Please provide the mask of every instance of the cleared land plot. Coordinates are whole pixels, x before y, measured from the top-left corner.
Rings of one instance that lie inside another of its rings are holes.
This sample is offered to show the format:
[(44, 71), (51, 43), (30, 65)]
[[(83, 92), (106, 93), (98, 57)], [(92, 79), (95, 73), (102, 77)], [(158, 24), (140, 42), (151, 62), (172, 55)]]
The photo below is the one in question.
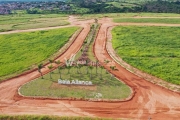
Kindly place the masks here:
[(135, 23), (163, 23), (176, 24), (180, 24), (180, 19), (178, 18), (116, 18), (115, 17), (114, 22), (118, 22), (118, 23), (122, 22)]
[(113, 47), (116, 51), (119, 56), (125, 61), (135, 67), (141, 70), (158, 77), (169, 82), (176, 84), (180, 84), (180, 33), (180, 28), (178, 27), (150, 27), (144, 26), (145, 27), (128, 26), (125, 27), (121, 26), (117, 26), (119, 27), (115, 27), (112, 31), (113, 38), (112, 43), (113, 41)]
[(30, 82), (21, 87), (20, 91), (22, 95), (29, 96), (39, 96), (54, 97), (65, 98), (69, 98), (74, 97), (72, 98), (77, 98), (90, 99), (88, 98), (97, 99), (100, 92), (101, 96), (102, 95), (101, 99), (123, 99), (128, 97), (131, 93), (130, 89), (129, 87), (110, 75), (109, 73), (106, 73), (106, 70), (99, 67), (97, 69), (97, 75), (96, 72), (96, 67), (93, 67), (91, 70), (88, 66), (84, 66), (79, 68), (75, 67), (71, 67), (70, 69), (64, 68), (60, 70), (62, 80), (75, 80), (88, 81), (92, 81), (93, 85), (94, 86), (80, 86), (76, 85), (72, 86), (64, 85), (60, 85), (57, 83), (60, 76), (58, 70), (53, 71), (52, 75), (52, 79), (50, 78), (50, 74), (45, 75), (43, 80), (40, 78)]
[(15, 16), (9, 15), (0, 15), (0, 32), (15, 30), (30, 29), (38, 28), (51, 27), (58, 26), (67, 25), (70, 23), (66, 20), (69, 18), (65, 15), (54, 14), (46, 15), (41, 14), (39, 15), (34, 14), (32, 15), (24, 14), (19, 16), (17, 15), (13, 15)]
[[(44, 31), (29, 32), (23, 33), (0, 35), (0, 55), (1, 53), (0, 60), (0, 69), (1, 67), (0, 73), (0, 77), (12, 74), (18, 71), (21, 72), (25, 70), (29, 69), (29, 67), (42, 61), (45, 60), (60, 49), (66, 43), (76, 30), (78, 30), (78, 27), (71, 27), (67, 28), (64, 28), (52, 30)], [(3, 79), (2, 77), (1, 80)]]

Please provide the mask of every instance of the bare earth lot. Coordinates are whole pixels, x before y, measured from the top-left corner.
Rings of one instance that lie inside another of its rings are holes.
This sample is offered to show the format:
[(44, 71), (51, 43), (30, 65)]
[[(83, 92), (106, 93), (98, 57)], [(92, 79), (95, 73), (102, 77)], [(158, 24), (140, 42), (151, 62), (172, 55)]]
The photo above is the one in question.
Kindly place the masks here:
[[(132, 88), (133, 92), (131, 99), (121, 102), (96, 102), (88, 101), (66, 100), (40, 99), (25, 98), (18, 95), (18, 88), (22, 85), (31, 80), (40, 76), (40, 74), (36, 70), (20, 76), (1, 83), (0, 86), (0, 114), (20, 115), (21, 114), (44, 114), (48, 115), (69, 116), (91, 116), (102, 117), (119, 118), (146, 119), (150, 118), (158, 120), (160, 119), (165, 120), (178, 120), (180, 116), (180, 94), (176, 93), (153, 84), (133, 74), (122, 67), (118, 64), (110, 57), (105, 48), (106, 39), (107, 35), (107, 31), (108, 27), (116, 25), (137, 25), (160, 26), (180, 26), (180, 25), (162, 24), (158, 24), (124, 23), (116, 24), (112, 23), (110, 19), (106, 18), (99, 21), (102, 25), (99, 31), (94, 47), (94, 52), (98, 60), (114, 75), (122, 80), (128, 85)], [(94, 22), (94, 20), (84, 21), (76, 21), (73, 17), (69, 17), (69, 21), (74, 25), (80, 26), (84, 28), (75, 41), (66, 52), (57, 59), (63, 61), (65, 57), (68, 58), (79, 50), (84, 40), (90, 29), (90, 23)], [(118, 71), (110, 71), (109, 66), (113, 64), (117, 67)], [(103, 64), (104, 58), (112, 61), (108, 65)], [(42, 69), (43, 73), (50, 72), (47, 68)]]

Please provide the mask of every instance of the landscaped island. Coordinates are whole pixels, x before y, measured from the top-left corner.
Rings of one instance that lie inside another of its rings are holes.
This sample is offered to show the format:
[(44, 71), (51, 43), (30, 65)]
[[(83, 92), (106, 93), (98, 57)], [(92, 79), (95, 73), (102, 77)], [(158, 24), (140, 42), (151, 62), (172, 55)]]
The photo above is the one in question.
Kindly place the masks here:
[[(62, 69), (61, 67), (60, 74), (57, 68), (50, 76), (50, 73), (45, 75), (44, 79), (40, 78), (28, 83), (21, 87), (20, 92), (23, 95), (27, 96), (52, 97), (66, 98), (93, 99), (98, 99), (96, 98), (102, 99), (106, 99), (111, 100), (115, 99), (118, 100), (127, 98), (131, 93), (130, 88), (126, 85), (118, 80), (112, 75), (108, 73), (107, 73), (105, 69), (100, 67), (84, 66), (78, 65), (80, 66), (71, 66), (70, 68), (65, 66)], [(74, 80), (85, 81), (91, 81), (93, 85), (88, 85), (90, 86), (84, 85), (76, 85), (58, 84), (58, 80), (60, 77), (60, 75), (62, 79)], [(97, 68), (97, 72), (96, 74), (96, 70)]]

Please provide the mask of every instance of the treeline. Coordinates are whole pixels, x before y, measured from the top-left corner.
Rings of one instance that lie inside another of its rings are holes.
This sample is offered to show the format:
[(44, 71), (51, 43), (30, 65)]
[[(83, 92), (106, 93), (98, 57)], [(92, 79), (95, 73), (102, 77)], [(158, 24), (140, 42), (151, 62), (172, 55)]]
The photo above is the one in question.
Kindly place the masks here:
[[(74, 0), (70, 2), (75, 6), (75, 7), (80, 8), (86, 9), (85, 13), (91, 13), (89, 14), (96, 13), (111, 13), (128, 12), (148, 12), (165, 13), (180, 13), (180, 3), (179, 1), (173, 2), (157, 0), (159, 1), (150, 1), (142, 3), (131, 3), (131, 6), (125, 4), (129, 4), (129, 2), (96, 2), (80, 0)], [(71, 11), (74, 13), (79, 13), (79, 11), (73, 10)], [(121, 6), (113, 5), (117, 3), (118, 4), (122, 3), (122, 5)]]
[(180, 1), (175, 2), (161, 1), (160, 0), (158, 1), (148, 2), (142, 5), (142, 11), (145, 12), (154, 12), (158, 13), (156, 12), (161, 13), (180, 13)]
[(72, 0), (65, 3), (64, 2), (64, 6), (67, 8), (62, 10), (60, 9), (42, 10), (37, 8), (25, 10), (29, 14), (56, 14), (60, 13), (73, 14), (84, 14), (103, 13), (115, 13), (134, 12), (146, 12), (163, 13), (180, 13), (180, 3), (179, 1), (173, 2), (157, 0), (159, 1), (148, 1), (143, 3), (137, 2), (138, 3), (121, 2), (117, 1), (105, 2), (99, 1), (94, 2), (91, 0), (83, 1), (85, 0)]
[(54, 10), (47, 10), (33, 9), (29, 9), (25, 11), (27, 12), (25, 13), (30, 14), (57, 14), (68, 13), (66, 14), (71, 13), (73, 12), (69, 11), (64, 11), (56, 9)]

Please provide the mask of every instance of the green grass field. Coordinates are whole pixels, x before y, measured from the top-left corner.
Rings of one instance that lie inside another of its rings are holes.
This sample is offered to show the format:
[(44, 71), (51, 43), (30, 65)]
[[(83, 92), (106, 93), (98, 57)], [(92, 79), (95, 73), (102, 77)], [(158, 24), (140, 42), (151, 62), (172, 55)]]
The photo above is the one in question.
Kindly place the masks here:
[(67, 22), (68, 16), (63, 14), (45, 14), (47, 15), (39, 14), (22, 14), (20, 15), (0, 15), (0, 32), (15, 30), (27, 29), (40, 28), (49, 27), (58, 26), (67, 25), (69, 24), (68, 20)]
[(45, 60), (60, 49), (60, 48), (64, 46), (65, 44), (73, 34), (78, 28), (79, 27), (68, 27), (70, 28), (53, 29), (55, 30), (41, 31), (32, 32), (18, 33), (14, 34), (0, 35), (0, 55), (1, 53), (0, 60), (0, 68), (1, 68), (0, 72), (1, 80), (3, 79), (3, 76), (9, 75), (17, 72), (17, 71), (21, 72), (30, 68), (31, 65), (37, 64), (44, 60)]
[(139, 5), (130, 3), (117, 2), (107, 2), (107, 4), (110, 4), (114, 6), (114, 7), (121, 8), (125, 7), (130, 8), (137, 6)]
[[(69, 70), (69, 74), (67, 68), (60, 69), (61, 73), (61, 79), (66, 80), (75, 80), (88, 81), (92, 81), (93, 85), (96, 85), (92, 87), (93, 88), (85, 89), (80, 87), (76, 88), (70, 87), (63, 87), (58, 84), (57, 85), (58, 80), (60, 77), (58, 70), (53, 71), (52, 75), (52, 79), (50, 78), (50, 74), (44, 75), (44, 79), (40, 78), (30, 82), (21, 87), (20, 92), (22, 94), (26, 96), (43, 96), (50, 97), (71, 98), (71, 97), (78, 98), (83, 98), (88, 99), (90, 98), (95, 99), (98, 93), (102, 94), (102, 99), (122, 99), (127, 98), (130, 94), (131, 92), (129, 87), (110, 75), (109, 73), (106, 73), (106, 70), (99, 67), (97, 67), (97, 75), (96, 72), (96, 67), (95, 67), (91, 70), (88, 66), (84, 66), (80, 68), (73, 67)], [(88, 88), (87, 86), (84, 87)]]
[(114, 28), (112, 31), (113, 38), (112, 43), (113, 41), (113, 47), (116, 51), (119, 56), (125, 61), (135, 67), (141, 70), (158, 77), (164, 80), (175, 84), (179, 84), (180, 85), (180, 52), (180, 28), (178, 27), (149, 27), (145, 26), (143, 27), (129, 26), (123, 27), (121, 26)]
[(122, 22), (135, 23), (163, 23), (176, 24), (180, 24), (180, 19), (178, 18), (116, 18), (115, 17), (114, 22), (120, 22), (118, 23)]
[(180, 17), (180, 14), (170, 13), (108, 13), (106, 14), (85, 14), (78, 17), (81, 19), (90, 19), (97, 18), (110, 17), (115, 19), (121, 17), (123, 18), (126, 17), (124, 18), (129, 17), (134, 17), (138, 16), (145, 17)]

